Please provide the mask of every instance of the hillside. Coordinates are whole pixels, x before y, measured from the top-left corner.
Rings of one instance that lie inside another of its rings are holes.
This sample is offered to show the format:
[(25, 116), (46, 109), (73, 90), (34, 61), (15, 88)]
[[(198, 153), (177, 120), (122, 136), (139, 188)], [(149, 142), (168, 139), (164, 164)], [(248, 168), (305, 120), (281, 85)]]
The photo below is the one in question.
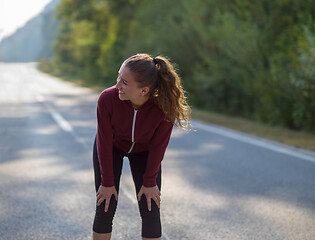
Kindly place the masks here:
[(61, 0), (52, 0), (44, 9), (41, 13), (27, 22), (24, 26), (20, 28), (13, 34), (3, 39), (0, 43), (0, 61), (5, 62), (23, 62), (36, 61), (40, 59), (45, 58), (52, 57), (53, 53), (52, 48), (52, 43), (54, 39), (54, 35), (57, 31), (58, 22), (55, 17), (56, 15), (56, 9)]

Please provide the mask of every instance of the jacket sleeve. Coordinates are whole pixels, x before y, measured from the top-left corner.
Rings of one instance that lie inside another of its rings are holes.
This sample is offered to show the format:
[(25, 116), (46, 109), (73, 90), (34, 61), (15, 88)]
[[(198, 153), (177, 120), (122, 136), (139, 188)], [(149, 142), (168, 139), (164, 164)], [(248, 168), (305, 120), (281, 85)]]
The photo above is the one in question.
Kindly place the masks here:
[(150, 142), (149, 152), (146, 169), (145, 173), (143, 177), (143, 185), (146, 187), (152, 187), (156, 185), (156, 180), (157, 176), (160, 166), (162, 160), (163, 160), (166, 149), (168, 145), (173, 127), (173, 123), (163, 120), (158, 127), (155, 132)]
[(100, 165), (101, 175), (101, 185), (107, 187), (115, 186), (114, 185), (113, 162), (112, 147), (113, 149), (113, 132), (111, 124), (111, 110), (110, 101), (104, 92), (100, 96), (97, 103), (97, 147), (98, 157)]

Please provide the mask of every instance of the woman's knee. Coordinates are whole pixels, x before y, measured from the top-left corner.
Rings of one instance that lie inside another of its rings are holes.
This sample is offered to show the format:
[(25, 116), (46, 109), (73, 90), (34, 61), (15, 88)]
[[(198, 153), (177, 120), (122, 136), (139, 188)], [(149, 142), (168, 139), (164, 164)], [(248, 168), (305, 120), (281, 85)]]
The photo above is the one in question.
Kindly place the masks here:
[(93, 231), (97, 233), (111, 233), (112, 231), (113, 220), (116, 210), (117, 206), (117, 202), (114, 196), (112, 196), (109, 206), (108, 210), (109, 211), (105, 212), (105, 201), (100, 205), (96, 207), (95, 215), (94, 220), (93, 227)]
[(142, 237), (147, 238), (157, 238), (161, 237), (161, 227), (160, 214), (160, 210), (152, 199), (151, 204), (151, 211), (148, 210), (146, 198), (145, 196), (142, 196), (140, 201), (139, 204), (139, 208), (142, 221)]

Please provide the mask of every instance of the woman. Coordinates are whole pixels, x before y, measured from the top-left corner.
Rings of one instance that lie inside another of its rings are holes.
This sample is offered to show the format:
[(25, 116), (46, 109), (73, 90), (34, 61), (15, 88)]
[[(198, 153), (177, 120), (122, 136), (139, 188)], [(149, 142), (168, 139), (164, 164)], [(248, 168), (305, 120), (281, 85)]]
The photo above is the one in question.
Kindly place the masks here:
[(186, 102), (180, 79), (173, 67), (167, 59), (160, 56), (153, 58), (146, 54), (137, 54), (127, 59), (120, 68), (116, 85), (103, 91), (99, 97), (97, 107), (97, 120), (98, 126), (93, 155), (97, 204), (93, 227), (93, 240), (106, 240), (111, 238), (112, 224), (117, 205), (120, 179), (124, 155), (129, 158), (130, 166), (138, 198), (138, 202), (142, 223), (142, 239), (161, 239), (160, 207), (161, 171), (160, 165), (170, 138), (172, 130), (174, 124), (183, 129), (190, 125), (190, 109)]

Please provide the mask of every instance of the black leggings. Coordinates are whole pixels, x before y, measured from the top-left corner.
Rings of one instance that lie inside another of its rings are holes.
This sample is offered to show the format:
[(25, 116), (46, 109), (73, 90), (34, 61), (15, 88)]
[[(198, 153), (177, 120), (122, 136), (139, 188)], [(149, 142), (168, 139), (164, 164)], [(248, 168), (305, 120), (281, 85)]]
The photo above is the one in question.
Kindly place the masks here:
[[(134, 184), (135, 184), (136, 192), (138, 194), (143, 184), (143, 177), (146, 167), (148, 152), (135, 153), (131, 154), (127, 154), (113, 147), (113, 168), (115, 179), (115, 188), (119, 194), (119, 186), (124, 156), (128, 156)], [(142, 195), (141, 199), (138, 204), (142, 221), (142, 237), (147, 238), (157, 238), (161, 237), (161, 231), (160, 212), (155, 202), (151, 199), (151, 211), (148, 210), (147, 203), (145, 195)], [(112, 196), (109, 207), (107, 212), (104, 211), (105, 206), (105, 202), (104, 200), (100, 206), (96, 206), (95, 216), (93, 226), (93, 231), (97, 233), (111, 233), (113, 220), (117, 206), (117, 202), (113, 194)], [(101, 184), (101, 175), (97, 152), (96, 142), (94, 142), (93, 159), (95, 182), (95, 188), (97, 192)], [(157, 177), (157, 185), (160, 190), (161, 188), (161, 167)]]

